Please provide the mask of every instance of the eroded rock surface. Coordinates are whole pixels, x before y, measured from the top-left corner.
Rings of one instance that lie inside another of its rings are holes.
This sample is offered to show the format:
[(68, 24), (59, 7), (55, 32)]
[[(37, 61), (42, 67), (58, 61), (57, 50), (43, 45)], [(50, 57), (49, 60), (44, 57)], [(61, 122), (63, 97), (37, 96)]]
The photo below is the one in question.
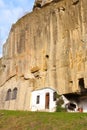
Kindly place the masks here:
[[(31, 91), (42, 88), (46, 87), (50, 87), (56, 90), (60, 94), (79, 91), (81, 85), (87, 86), (87, 0), (61, 0), (59, 1), (55, 1), (46, 6), (43, 7), (28, 14), (17, 21), (12, 27), (10, 33), (6, 42), (3, 47), (3, 57), (0, 61), (0, 100), (1, 98), (0, 108), (9, 109), (30, 109), (30, 99)], [(9, 102), (5, 101), (6, 93), (10, 87), (12, 91), (16, 86), (19, 91), (17, 96), (18, 96), (17, 100)], [(80, 83), (80, 79), (84, 79), (83, 80), (82, 83)]]

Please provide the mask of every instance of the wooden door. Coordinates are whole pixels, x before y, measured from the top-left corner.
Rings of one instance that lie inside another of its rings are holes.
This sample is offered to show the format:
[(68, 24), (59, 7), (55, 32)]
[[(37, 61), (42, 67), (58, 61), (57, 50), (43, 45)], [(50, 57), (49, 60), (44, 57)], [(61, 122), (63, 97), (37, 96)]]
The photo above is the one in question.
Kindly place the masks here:
[(45, 100), (45, 109), (49, 109), (49, 93), (46, 93)]

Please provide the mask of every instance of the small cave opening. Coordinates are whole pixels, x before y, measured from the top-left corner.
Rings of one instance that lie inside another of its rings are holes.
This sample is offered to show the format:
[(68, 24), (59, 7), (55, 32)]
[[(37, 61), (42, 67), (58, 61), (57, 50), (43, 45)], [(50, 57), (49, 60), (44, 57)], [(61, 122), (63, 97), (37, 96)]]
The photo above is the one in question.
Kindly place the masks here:
[(66, 107), (70, 110), (73, 110), (74, 111), (76, 107), (77, 106), (73, 103), (71, 102), (69, 103), (68, 103)]
[(40, 3), (36, 3), (33, 8), (33, 10), (37, 8), (41, 8), (41, 4)]
[(45, 55), (46, 58), (49, 58), (49, 55)]
[(79, 0), (74, 0), (73, 3), (73, 5), (77, 5), (79, 2)]
[(80, 78), (78, 83), (79, 85), (80, 91), (82, 92), (86, 91), (85, 90), (84, 78)]
[(6, 65), (2, 65), (3, 68), (6, 68)]

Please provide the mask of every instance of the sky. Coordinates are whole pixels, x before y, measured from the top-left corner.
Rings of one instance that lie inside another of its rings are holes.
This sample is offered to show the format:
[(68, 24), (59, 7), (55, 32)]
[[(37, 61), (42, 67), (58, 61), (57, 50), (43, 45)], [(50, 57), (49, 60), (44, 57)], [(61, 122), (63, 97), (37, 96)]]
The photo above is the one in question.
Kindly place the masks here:
[(0, 58), (2, 55), (2, 47), (6, 40), (10, 31), (10, 29), (13, 23), (14, 23), (25, 14), (32, 11), (32, 6), (33, 8), (34, 2), (36, 0), (0, 0)]

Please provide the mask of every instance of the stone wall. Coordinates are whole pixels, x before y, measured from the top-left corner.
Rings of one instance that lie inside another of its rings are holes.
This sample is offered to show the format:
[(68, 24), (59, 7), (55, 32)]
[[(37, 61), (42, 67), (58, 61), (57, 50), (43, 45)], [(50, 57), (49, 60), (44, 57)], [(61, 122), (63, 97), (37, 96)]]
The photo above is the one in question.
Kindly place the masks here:
[[(24, 102), (24, 96), (27, 90), (28, 89), (29, 89), (29, 93), (27, 99), (28, 100), (30, 100), (30, 96), (30, 92), (39, 88), (50, 87), (54, 89), (60, 94), (79, 91), (79, 79), (82, 78), (84, 79), (85, 88), (87, 85), (87, 27), (87, 8), (87, 1), (85, 0), (61, 0), (59, 1), (53, 2), (46, 6), (45, 6), (38, 10), (35, 10), (18, 20), (12, 27), (10, 33), (6, 42), (3, 47), (3, 57), (0, 61), (0, 92), (1, 94), (3, 90), (3, 94), (6, 95), (6, 92), (8, 88), (16, 87), (20, 88), (19, 97), (17, 102), (15, 102), (20, 104), (20, 108), (17, 107), (16, 109), (23, 109), (24, 104), (21, 104), (21, 99), (19, 98), (23, 98), (22, 101)], [(5, 102), (5, 96), (1, 96), (3, 108), (7, 109), (8, 107), (7, 102)], [(28, 103), (26, 107), (27, 108), (29, 109), (29, 101), (28, 102)], [(9, 109), (15, 109), (14, 107), (9, 107)]]

